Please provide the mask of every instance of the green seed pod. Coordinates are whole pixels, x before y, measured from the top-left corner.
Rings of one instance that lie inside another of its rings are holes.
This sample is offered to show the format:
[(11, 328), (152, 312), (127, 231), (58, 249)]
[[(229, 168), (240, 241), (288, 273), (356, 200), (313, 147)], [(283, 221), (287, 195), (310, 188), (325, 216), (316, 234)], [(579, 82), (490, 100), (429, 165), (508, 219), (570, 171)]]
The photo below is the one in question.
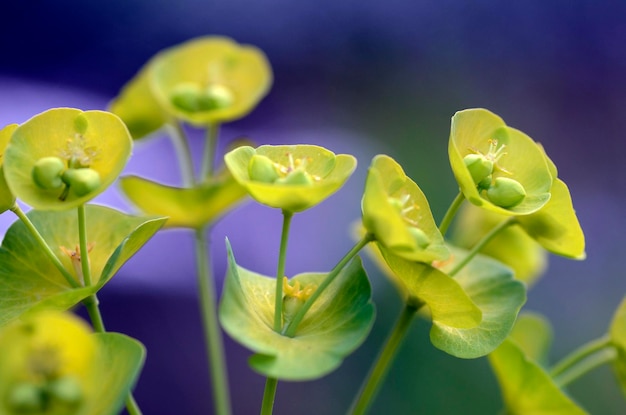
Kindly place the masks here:
[(80, 385), (74, 376), (65, 376), (50, 382), (48, 386), (48, 392), (51, 397), (67, 405), (73, 405), (79, 403), (82, 398), (82, 393)]
[(65, 163), (59, 157), (43, 157), (36, 162), (32, 170), (32, 178), (36, 185), (41, 188), (47, 190), (59, 189), (63, 184), (61, 177), (66, 167)]
[(482, 182), (485, 178), (492, 174), (494, 165), (493, 161), (489, 160), (485, 156), (478, 154), (469, 154), (462, 158), (471, 175), (474, 183), (478, 184)]
[(250, 160), (248, 166), (248, 170), (249, 176), (251, 180), (257, 181), (265, 183), (272, 183), (278, 179), (279, 175), (273, 162), (267, 157), (262, 155), (254, 154)]
[(233, 104), (234, 98), (231, 90), (225, 86), (218, 84), (211, 84), (205, 91), (205, 93), (200, 95), (198, 104), (200, 110), (210, 110), (227, 108)]
[(491, 202), (498, 206), (505, 208), (510, 208), (515, 206), (522, 202), (526, 195), (526, 192), (521, 183), (513, 179), (505, 177), (499, 177), (495, 179), (494, 183), (487, 191), (487, 196)]
[(430, 239), (426, 234), (425, 232), (420, 229), (416, 227), (411, 227), (408, 228), (408, 229), (411, 235), (417, 243), (418, 247), (422, 249), (426, 249), (430, 244)]
[(279, 184), (292, 185), (304, 185), (309, 186), (313, 185), (314, 181), (310, 175), (306, 171), (300, 170), (295, 170), (287, 175), (286, 177), (280, 178), (275, 182)]
[(170, 102), (176, 107), (183, 111), (190, 112), (196, 112), (201, 110), (200, 102), (201, 98), (201, 94), (198, 85), (193, 83), (183, 83), (176, 86), (170, 93)]
[(38, 413), (43, 409), (44, 401), (43, 390), (35, 384), (23, 382), (18, 384), (12, 388), (8, 395), (7, 403), (12, 413)]
[(492, 175), (489, 175), (486, 177), (481, 181), (477, 185), (479, 189), (487, 189), (491, 187), (493, 178)]
[(78, 169), (69, 169), (64, 172), (61, 179), (66, 183), (75, 194), (80, 197), (92, 192), (100, 186), (100, 176), (98, 172), (90, 168), (82, 168)]

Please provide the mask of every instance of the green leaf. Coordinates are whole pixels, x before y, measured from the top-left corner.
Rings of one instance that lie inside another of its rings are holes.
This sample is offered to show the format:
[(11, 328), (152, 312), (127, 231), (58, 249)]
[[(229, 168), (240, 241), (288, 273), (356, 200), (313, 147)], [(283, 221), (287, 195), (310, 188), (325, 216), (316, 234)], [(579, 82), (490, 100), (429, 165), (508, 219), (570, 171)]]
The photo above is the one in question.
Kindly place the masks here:
[[(322, 147), (311, 145), (284, 145), (276, 146), (264, 145), (255, 149), (248, 146), (241, 146), (225, 155), (225, 163), (235, 179), (245, 188), (252, 198), (265, 205), (294, 213), (305, 210), (321, 202), (341, 188), (356, 168), (356, 160), (352, 155), (341, 154), (337, 155)], [(253, 160), (260, 160), (266, 161), (267, 166), (276, 173), (276, 179), (268, 182), (266, 176), (260, 178), (260, 173), (253, 168)]]
[[(518, 313), (526, 300), (526, 289), (523, 283), (514, 279), (512, 271), (507, 267), (497, 261), (478, 254), (472, 261), (461, 270), (454, 278), (473, 302), (482, 311), (482, 319), (478, 326), (470, 328), (457, 328), (433, 319), (433, 326), (430, 337), (433, 345), (450, 354), (462, 358), (475, 358), (486, 355), (495, 349), (509, 334), (515, 322)], [(454, 261), (443, 266), (443, 272), (454, 267), (455, 261), (460, 261), (466, 253), (460, 250), (453, 250)]]
[(384, 155), (378, 155), (373, 159), (369, 169), (362, 201), (363, 223), (366, 230), (376, 236), (376, 240), (395, 254), (409, 260), (427, 263), (437, 260), (443, 260), (449, 258), (449, 252), (435, 223), (427, 200), (420, 188), (405, 174), (400, 165), (391, 158)]
[[(293, 338), (281, 335), (273, 330), (275, 279), (255, 273), (238, 266), (228, 244), (229, 267), (219, 311), (222, 326), (231, 337), (256, 353), (250, 360), (251, 367), (256, 371), (269, 377), (287, 380), (311, 380), (324, 376), (338, 367), (344, 358), (360, 345), (369, 333), (375, 317), (374, 306), (371, 301), (371, 289), (365, 272), (358, 257), (353, 260), (321, 295), (302, 320)], [(327, 274), (308, 273), (295, 276), (291, 281), (298, 281), (301, 286), (319, 286)]]
[[(449, 146), (449, 157), (453, 172), (463, 194), (473, 204), (504, 215), (527, 215), (540, 209), (548, 202), (553, 178), (541, 150), (533, 140), (522, 132), (507, 126), (501, 118), (485, 109), (467, 109), (456, 113), (452, 119)], [(489, 200), (484, 191), (479, 190), (464, 160), (469, 154), (480, 154), (493, 161), (495, 166), (489, 180), (493, 182), (499, 177), (514, 179), (522, 185), (526, 194), (522, 202), (511, 207), (501, 207)]]
[[(70, 108), (55, 108), (36, 115), (15, 129), (4, 154), (4, 173), (10, 189), (16, 197), (36, 209), (49, 210), (68, 210), (85, 203), (104, 191), (120, 174), (131, 154), (132, 140), (126, 127), (120, 119), (113, 114), (101, 111), (82, 111)], [(95, 171), (99, 177), (99, 184), (86, 193), (73, 191), (75, 186), (47, 189), (40, 187), (33, 178), (33, 171), (37, 162), (45, 157), (58, 157), (68, 164), (68, 171), (76, 171), (84, 169)]]
[(143, 366), (146, 354), (144, 346), (136, 340), (124, 335), (116, 333), (98, 333), (93, 335), (96, 341), (98, 349), (98, 356), (93, 375), (94, 384), (98, 385), (96, 394), (87, 403), (85, 410), (80, 414), (101, 415), (111, 415), (118, 414), (136, 381)]
[[(480, 252), (497, 260), (512, 268), (516, 278), (531, 286), (543, 274), (547, 266), (547, 252), (519, 226), (508, 226), (497, 234)], [(469, 250), (495, 227), (508, 217), (475, 206), (471, 204), (464, 204), (459, 213), (452, 232), (451, 241), (454, 245)]]
[(125, 85), (119, 95), (110, 103), (109, 110), (121, 118), (127, 126), (133, 139), (137, 140), (157, 131), (168, 121), (168, 117), (150, 89), (150, 66), (153, 61), (150, 61)]
[(548, 354), (551, 346), (553, 335), (552, 327), (547, 319), (538, 313), (528, 312), (520, 314), (510, 335), (509, 338), (517, 343), (520, 348), (527, 357), (545, 367), (548, 362)]
[[(0, 326), (17, 318), (25, 312), (42, 308), (68, 309), (104, 286), (119, 268), (151, 238), (165, 222), (164, 218), (130, 216), (109, 208), (89, 204), (86, 208), (87, 228), (87, 240), (93, 247), (89, 255), (93, 285), (89, 287), (72, 288), (46, 255), (21, 221), (15, 222), (7, 232), (0, 248)], [(78, 244), (78, 232), (77, 215), (75, 211), (40, 211), (32, 210), (27, 215), (67, 270), (80, 281), (70, 258), (65, 251), (75, 251)]]
[(2, 168), (2, 164), (5, 158), (4, 152), (13, 133), (18, 126), (17, 124), (11, 124), (4, 127), (0, 132), (0, 214), (13, 207), (16, 201), (15, 197), (9, 188), (5, 178), (4, 169)]
[(617, 377), (625, 396), (626, 396), (626, 296), (617, 309), (610, 326), (609, 330), (609, 334), (612, 344), (616, 347), (618, 355), (613, 364)]
[(169, 114), (192, 124), (200, 126), (234, 120), (247, 115), (268, 92), (273, 78), (270, 65), (262, 51), (251, 45), (241, 45), (226, 37), (208, 36), (195, 39), (162, 51), (150, 61), (149, 68), (149, 82), (152, 93), (163, 109)]
[(547, 373), (536, 363), (525, 355), (520, 348), (514, 341), (507, 339), (488, 357), (498, 380), (508, 412), (513, 415), (583, 415), (587, 413), (582, 409), (560, 390)]
[(418, 307), (424, 303), (429, 307), (433, 322), (433, 330), (436, 324), (443, 324), (450, 327), (465, 328), (475, 327), (480, 323), (482, 316), (481, 311), (466, 293), (458, 282), (438, 269), (427, 264), (410, 261), (406, 260), (379, 246), (381, 254), (387, 265), (388, 275), (399, 288), (407, 303)]
[(190, 188), (181, 188), (168, 186), (135, 176), (124, 177), (119, 180), (123, 192), (130, 200), (135, 205), (144, 213), (152, 215), (167, 216), (166, 227), (182, 227), (199, 229), (210, 223), (214, 223), (223, 215), (241, 201), (247, 193), (229, 173), (225, 172), (211, 180)]

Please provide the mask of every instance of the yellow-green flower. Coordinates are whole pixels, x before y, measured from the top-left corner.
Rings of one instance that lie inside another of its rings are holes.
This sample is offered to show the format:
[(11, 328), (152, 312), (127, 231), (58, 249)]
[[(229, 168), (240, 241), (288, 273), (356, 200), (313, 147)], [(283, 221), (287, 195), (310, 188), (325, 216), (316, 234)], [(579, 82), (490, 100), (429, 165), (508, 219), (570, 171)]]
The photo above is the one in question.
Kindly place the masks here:
[(378, 155), (373, 159), (369, 169), (362, 201), (363, 225), (368, 232), (374, 235), (379, 243), (394, 254), (408, 260), (429, 263), (435, 260), (444, 260), (449, 256), (449, 252), (435, 223), (427, 199), (419, 187), (405, 174), (400, 165), (391, 158), (384, 155)]
[(272, 73), (270, 65), (262, 51), (250, 45), (241, 45), (226, 37), (208, 36), (189, 41), (165, 50), (153, 57), (125, 87), (111, 105), (111, 111), (119, 115), (128, 125), (134, 138), (139, 138), (157, 130), (172, 117), (199, 126), (235, 120), (248, 114), (267, 93), (272, 83)]
[(2, 166), (5, 157), (4, 152), (13, 132), (18, 126), (17, 124), (11, 124), (4, 127), (0, 132), (0, 214), (14, 206), (16, 199), (15, 197), (9, 188), (5, 178), (4, 170)]
[(34, 208), (45, 210), (61, 210), (73, 208), (92, 199), (106, 189), (120, 174), (131, 154), (132, 140), (124, 123), (114, 114), (101, 111), (83, 111), (70, 108), (57, 108), (48, 110), (31, 118), (14, 130), (5, 152), (3, 168), (8, 186), (15, 196)]
[(473, 204), (498, 213), (508, 215), (525, 215), (538, 211), (548, 202), (553, 179), (542, 153), (534, 141), (521, 131), (508, 127), (500, 117), (484, 109), (469, 109), (455, 113), (452, 119), (449, 146), (449, 157), (453, 172), (464, 196)]
[(352, 155), (334, 153), (322, 147), (311, 145), (285, 145), (275, 146), (265, 145), (255, 149), (248, 146), (239, 147), (225, 155), (225, 163), (233, 176), (247, 191), (259, 203), (293, 213), (305, 210), (321, 202), (339, 189), (351, 175), (356, 167), (356, 160)]

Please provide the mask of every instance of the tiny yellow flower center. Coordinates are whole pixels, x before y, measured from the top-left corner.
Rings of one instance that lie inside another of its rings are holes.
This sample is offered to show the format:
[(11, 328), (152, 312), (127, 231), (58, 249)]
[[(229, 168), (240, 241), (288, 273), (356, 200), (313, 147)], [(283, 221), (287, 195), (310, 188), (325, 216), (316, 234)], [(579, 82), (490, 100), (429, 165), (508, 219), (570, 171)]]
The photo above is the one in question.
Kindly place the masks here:
[(419, 205), (412, 200), (410, 194), (406, 194), (399, 197), (388, 197), (388, 201), (392, 207), (396, 209), (408, 226), (407, 228), (411, 236), (415, 241), (417, 245), (420, 249), (426, 249), (430, 244), (430, 239), (426, 233), (421, 229), (419, 227), (418, 223), (420, 218), (419, 209), (420, 209)]
[(88, 145), (87, 140), (81, 133), (75, 133), (72, 137), (67, 139), (65, 148), (60, 151), (59, 156), (63, 159), (68, 160), (68, 168), (82, 168), (89, 167), (98, 156), (98, 151), (97, 147)]
[(306, 301), (313, 294), (318, 287), (314, 284), (309, 284), (301, 288), (299, 281), (294, 281), (292, 286), (289, 282), (288, 277), (283, 277), (283, 319), (286, 324), (290, 322)]
[(310, 185), (322, 180), (319, 176), (310, 173), (306, 171), (307, 164), (311, 161), (311, 157), (299, 158), (294, 158), (292, 154), (287, 153), (288, 164), (284, 165), (270, 159), (269, 157), (257, 154), (253, 155), (249, 162), (248, 169), (249, 176), (251, 180), (259, 181), (265, 183), (273, 183), (285, 185)]
[[(79, 245), (76, 245), (75, 250), (70, 250), (64, 246), (60, 246), (60, 248), (63, 252), (63, 253), (69, 257), (78, 280), (84, 284), (84, 278), (82, 270), (81, 259), (81, 254)], [(92, 242), (87, 244), (87, 253), (91, 252), (95, 244)]]

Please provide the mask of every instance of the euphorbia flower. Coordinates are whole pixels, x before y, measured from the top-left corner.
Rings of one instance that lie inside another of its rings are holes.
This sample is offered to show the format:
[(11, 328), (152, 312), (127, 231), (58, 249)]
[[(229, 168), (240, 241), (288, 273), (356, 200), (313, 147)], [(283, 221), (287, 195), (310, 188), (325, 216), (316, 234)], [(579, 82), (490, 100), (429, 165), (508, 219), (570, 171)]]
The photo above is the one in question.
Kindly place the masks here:
[(462, 192), (471, 203), (504, 215), (527, 215), (540, 209), (550, 200), (550, 190), (553, 180), (541, 151), (533, 140), (521, 131), (508, 127), (500, 117), (484, 109), (469, 109), (455, 113), (452, 119), (449, 146), (449, 157), (454, 174)]
[(399, 164), (389, 157), (384, 155), (378, 155), (373, 159), (369, 169), (362, 201), (362, 221), (367, 232), (372, 233), (380, 244), (394, 254), (409, 260), (429, 263), (435, 260), (445, 260), (449, 255), (448, 250), (432, 216), (428, 202), (421, 190), (404, 172)]
[(199, 126), (235, 120), (248, 114), (267, 93), (272, 82), (272, 73), (271, 68), (263, 52), (251, 45), (241, 45), (226, 37), (209, 36), (192, 40), (165, 50), (153, 57), (127, 85), (111, 105), (111, 110), (122, 118), (129, 126), (134, 138), (139, 138), (158, 129), (172, 117)]
[(293, 213), (305, 210), (321, 202), (340, 188), (350, 176), (356, 167), (356, 160), (353, 156), (345, 154), (336, 155), (323, 147), (311, 145), (285, 145), (275, 146), (265, 145), (255, 149), (248, 146), (239, 147), (225, 155), (225, 164), (235, 178), (255, 200), (265, 205)]
[(44, 112), (33, 117), (14, 130), (4, 155), (4, 173), (9, 187), (15, 196), (34, 208), (45, 210), (61, 210), (70, 209), (87, 202), (106, 189), (118, 177), (130, 156), (132, 143), (128, 130), (121, 120), (113, 114), (101, 111), (83, 111), (70, 108), (56, 108)]

